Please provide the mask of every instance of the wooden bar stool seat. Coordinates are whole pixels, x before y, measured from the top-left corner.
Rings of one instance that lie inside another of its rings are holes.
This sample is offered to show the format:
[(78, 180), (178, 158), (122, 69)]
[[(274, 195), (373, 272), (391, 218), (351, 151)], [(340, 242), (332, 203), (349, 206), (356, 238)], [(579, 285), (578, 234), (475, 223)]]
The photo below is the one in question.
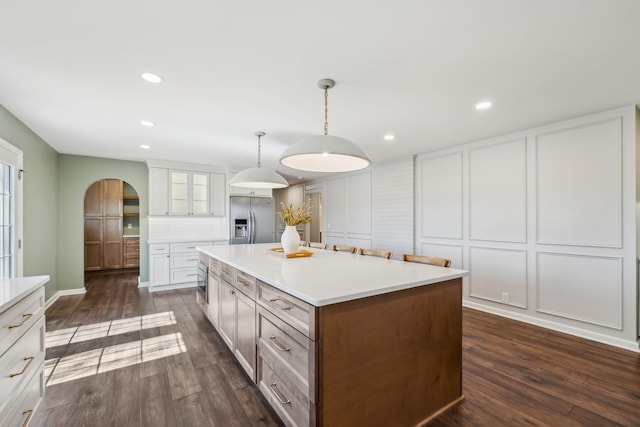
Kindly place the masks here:
[(410, 254), (403, 254), (402, 257), (403, 261), (411, 262), (420, 263), (439, 266), (444, 267), (450, 267), (451, 263), (451, 260), (444, 258), (432, 257), (420, 255)]
[(309, 247), (321, 249), (327, 249), (328, 244), (327, 243), (313, 242), (307, 242), (307, 246)]
[(353, 246), (343, 245), (336, 244), (334, 245), (333, 246), (333, 251), (342, 251), (349, 252), (353, 254), (355, 254), (357, 250), (357, 247)]
[(359, 254), (362, 255), (369, 256), (382, 257), (380, 258), (390, 259), (392, 255), (392, 252), (390, 251), (378, 249), (370, 249), (360, 248), (359, 250)]

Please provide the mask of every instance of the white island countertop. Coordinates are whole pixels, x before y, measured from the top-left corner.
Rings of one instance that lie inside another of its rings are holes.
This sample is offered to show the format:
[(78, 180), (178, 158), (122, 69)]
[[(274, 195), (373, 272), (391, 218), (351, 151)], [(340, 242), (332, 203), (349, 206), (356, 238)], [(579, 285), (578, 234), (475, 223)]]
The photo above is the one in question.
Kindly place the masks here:
[(198, 250), (308, 303), (318, 307), (435, 283), (467, 276), (467, 271), (421, 264), (312, 248), (303, 248), (314, 253), (312, 257), (298, 258), (287, 258), (283, 255), (269, 251), (270, 248), (281, 247), (276, 243), (231, 245), (197, 247)]
[(26, 296), (39, 287), (50, 281), (50, 275), (44, 275), (42, 276), (37, 276), (8, 279), (0, 279), (0, 313), (4, 311), (18, 301)]

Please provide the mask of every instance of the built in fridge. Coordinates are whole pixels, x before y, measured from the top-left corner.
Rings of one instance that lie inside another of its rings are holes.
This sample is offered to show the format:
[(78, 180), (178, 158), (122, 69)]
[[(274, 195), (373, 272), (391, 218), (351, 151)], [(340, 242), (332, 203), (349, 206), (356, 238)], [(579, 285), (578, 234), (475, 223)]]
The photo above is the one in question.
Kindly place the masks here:
[(270, 243), (274, 242), (274, 210), (271, 198), (238, 196), (230, 196), (230, 244), (236, 244), (259, 243)]

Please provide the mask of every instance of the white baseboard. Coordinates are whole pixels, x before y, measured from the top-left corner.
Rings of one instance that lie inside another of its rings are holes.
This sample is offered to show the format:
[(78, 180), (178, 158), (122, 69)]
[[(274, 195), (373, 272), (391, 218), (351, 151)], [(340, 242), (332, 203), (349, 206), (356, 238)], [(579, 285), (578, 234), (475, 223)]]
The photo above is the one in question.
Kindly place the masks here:
[(45, 304), (45, 310), (49, 308), (51, 305), (57, 301), (57, 299), (63, 296), (76, 295), (82, 295), (86, 293), (86, 289), (84, 287), (82, 288), (65, 290), (61, 290), (57, 291), (54, 295), (47, 300)]
[(472, 302), (467, 300), (463, 300), (463, 306), (485, 312), (508, 318), (552, 330), (587, 339), (605, 344), (640, 353), (640, 344), (636, 341), (629, 341), (608, 336), (595, 332), (573, 327), (523, 314), (516, 313), (506, 310)]
[(197, 282), (185, 282), (187, 283), (171, 284), (163, 285), (149, 286), (149, 292), (155, 292), (169, 290), (188, 288), (194, 288), (194, 290), (197, 286)]
[(149, 287), (149, 283), (148, 281), (144, 282), (141, 282), (139, 279), (138, 284), (138, 288)]

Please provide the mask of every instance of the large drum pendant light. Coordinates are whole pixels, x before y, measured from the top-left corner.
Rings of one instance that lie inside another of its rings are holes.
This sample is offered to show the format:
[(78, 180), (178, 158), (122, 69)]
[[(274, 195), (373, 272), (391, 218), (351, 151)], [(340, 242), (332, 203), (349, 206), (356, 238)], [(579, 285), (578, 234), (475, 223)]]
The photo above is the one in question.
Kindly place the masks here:
[(280, 158), (280, 164), (294, 169), (313, 172), (343, 172), (359, 170), (367, 167), (372, 163), (364, 152), (352, 142), (340, 137), (328, 135), (328, 89), (335, 87), (335, 81), (330, 79), (323, 79), (318, 82), (318, 86), (324, 90), (325, 110), (324, 135), (316, 135), (305, 139), (294, 144), (284, 151)]
[(230, 186), (249, 188), (283, 188), (289, 185), (287, 181), (275, 171), (261, 168), (261, 137), (266, 134), (260, 130), (254, 134), (258, 137), (258, 156), (257, 167), (243, 170), (232, 177), (229, 181)]

